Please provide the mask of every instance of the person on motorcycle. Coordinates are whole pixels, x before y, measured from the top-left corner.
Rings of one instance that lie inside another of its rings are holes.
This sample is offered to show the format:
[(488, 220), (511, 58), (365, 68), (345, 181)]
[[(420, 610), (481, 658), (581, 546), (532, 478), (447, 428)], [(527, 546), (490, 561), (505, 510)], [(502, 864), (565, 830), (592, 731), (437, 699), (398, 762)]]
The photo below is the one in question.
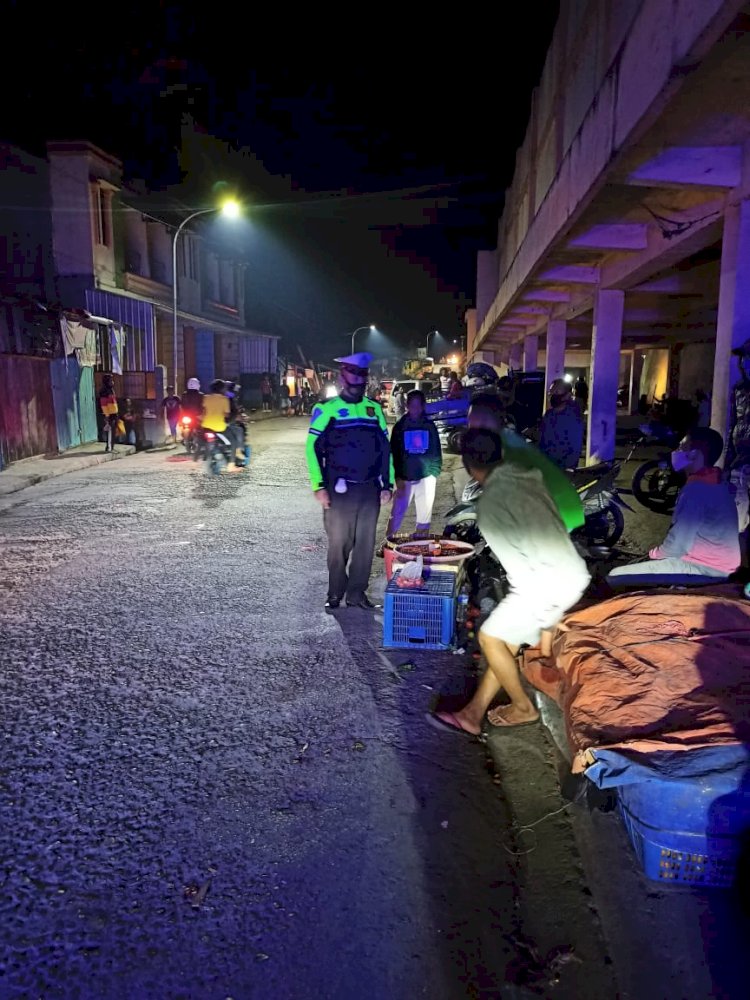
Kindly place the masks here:
[(507, 461), (526, 468), (536, 468), (541, 472), (545, 486), (556, 505), (559, 513), (569, 533), (584, 525), (585, 519), (582, 502), (575, 488), (567, 476), (549, 459), (511, 427), (501, 399), (491, 392), (475, 396), (468, 411), (468, 428), (473, 429), (484, 429), (500, 434)]
[(194, 377), (187, 380), (187, 387), (181, 398), (181, 405), (182, 413), (191, 417), (194, 423), (199, 421), (203, 410), (203, 394), (200, 390), (200, 381)]
[(726, 580), (740, 565), (741, 558), (737, 509), (729, 484), (722, 481), (722, 471), (715, 465), (723, 451), (724, 443), (721, 434), (710, 428), (696, 427), (683, 438), (678, 449), (672, 453), (672, 465), (675, 470), (687, 473), (687, 480), (678, 497), (670, 529), (663, 543), (650, 551), (649, 560), (615, 568), (608, 574), (607, 581), (614, 588), (637, 589), (644, 586), (705, 585), (713, 581)]
[(230, 403), (230, 413), (233, 420), (236, 417), (239, 411), (239, 386), (232, 381), (226, 380), (224, 383), (224, 392)]
[[(587, 568), (576, 550), (538, 468), (526, 468), (506, 459), (500, 435), (493, 431), (469, 429), (464, 437), (462, 451), (465, 469), (483, 488), (477, 506), (478, 526), (485, 541), (506, 572), (510, 591), (480, 627), (479, 642), (488, 666), (472, 699), (458, 711), (437, 711), (429, 718), (448, 731), (479, 736), (485, 714), (491, 726), (509, 728), (536, 723), (540, 715), (524, 690), (516, 660), (521, 645), (537, 645), (560, 622), (564, 614), (580, 599), (591, 580)], [(503, 688), (510, 699), (510, 704), (487, 710)]]
[(244, 467), (249, 464), (251, 455), (251, 449), (248, 438), (248, 415), (244, 408), (240, 406), (234, 419), (234, 424), (237, 429), (238, 439), (242, 442), (237, 453), (238, 457), (236, 464)]
[(227, 396), (225, 382), (220, 378), (211, 383), (210, 393), (203, 397), (202, 426), (204, 431), (208, 430), (226, 437), (230, 444), (230, 453), (236, 465), (239, 465), (236, 458), (237, 449), (242, 446), (236, 427), (232, 421), (231, 402)]

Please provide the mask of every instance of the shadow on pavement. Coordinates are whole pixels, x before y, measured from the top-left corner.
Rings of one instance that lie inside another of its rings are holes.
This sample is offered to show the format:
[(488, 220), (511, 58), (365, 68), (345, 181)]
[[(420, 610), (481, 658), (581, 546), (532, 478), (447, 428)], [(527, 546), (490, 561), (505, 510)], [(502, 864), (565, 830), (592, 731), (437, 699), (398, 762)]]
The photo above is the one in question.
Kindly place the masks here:
[(201, 471), (201, 477), (191, 494), (192, 499), (201, 501), (206, 508), (215, 509), (225, 502), (236, 498), (244, 486), (248, 485), (250, 480), (246, 469), (236, 469), (230, 467), (215, 477)]
[[(351, 609), (335, 615), (354, 660), (371, 689), (381, 717), (397, 730), (392, 743), (419, 807), (414, 825), (442, 970), (430, 984), (430, 997), (517, 998), (539, 995), (526, 990), (516, 968), (529, 963), (519, 924), (523, 891), (516, 858), (512, 856), (511, 812), (497, 778), (485, 747), (475, 739), (434, 729), (425, 718), (439, 692), (461, 702), (471, 694), (475, 681), (465, 663), (466, 657), (440, 652), (382, 649), (382, 616)], [(578, 990), (577, 997), (590, 995)]]

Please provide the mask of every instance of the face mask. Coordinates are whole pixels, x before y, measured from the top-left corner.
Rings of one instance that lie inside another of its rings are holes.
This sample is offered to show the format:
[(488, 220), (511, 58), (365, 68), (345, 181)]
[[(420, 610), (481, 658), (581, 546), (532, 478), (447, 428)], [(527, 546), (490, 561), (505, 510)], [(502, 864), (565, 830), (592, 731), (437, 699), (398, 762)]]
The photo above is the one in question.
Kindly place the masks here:
[(689, 451), (677, 450), (672, 453), (671, 457), (671, 461), (673, 469), (678, 472), (684, 471), (688, 469), (694, 473), (700, 470), (704, 465), (702, 453), (695, 450)]

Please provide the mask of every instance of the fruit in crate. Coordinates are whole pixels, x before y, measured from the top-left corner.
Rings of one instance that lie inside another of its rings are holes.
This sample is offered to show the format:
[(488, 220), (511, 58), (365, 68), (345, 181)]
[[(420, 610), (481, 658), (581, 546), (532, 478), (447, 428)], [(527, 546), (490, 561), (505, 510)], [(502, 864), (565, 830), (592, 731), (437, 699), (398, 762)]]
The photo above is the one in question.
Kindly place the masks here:
[(396, 580), (396, 584), (398, 588), (411, 589), (417, 589), (424, 586), (424, 580), (421, 576), (413, 578), (406, 578), (399, 574)]

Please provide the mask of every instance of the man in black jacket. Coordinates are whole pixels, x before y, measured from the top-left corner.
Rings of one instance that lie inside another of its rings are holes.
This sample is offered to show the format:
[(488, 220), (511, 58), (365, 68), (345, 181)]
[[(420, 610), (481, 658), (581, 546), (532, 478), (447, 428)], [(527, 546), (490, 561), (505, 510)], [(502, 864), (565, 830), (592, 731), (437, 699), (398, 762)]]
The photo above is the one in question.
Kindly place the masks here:
[(413, 496), (416, 509), (416, 531), (425, 535), (429, 530), (436, 489), (436, 481), (442, 469), (442, 451), (438, 432), (433, 422), (425, 414), (425, 395), (419, 390), (413, 390), (407, 394), (407, 412), (395, 423), (391, 436), (391, 446), (396, 482), (396, 489), (391, 516), (388, 527), (388, 537), (398, 532)]

